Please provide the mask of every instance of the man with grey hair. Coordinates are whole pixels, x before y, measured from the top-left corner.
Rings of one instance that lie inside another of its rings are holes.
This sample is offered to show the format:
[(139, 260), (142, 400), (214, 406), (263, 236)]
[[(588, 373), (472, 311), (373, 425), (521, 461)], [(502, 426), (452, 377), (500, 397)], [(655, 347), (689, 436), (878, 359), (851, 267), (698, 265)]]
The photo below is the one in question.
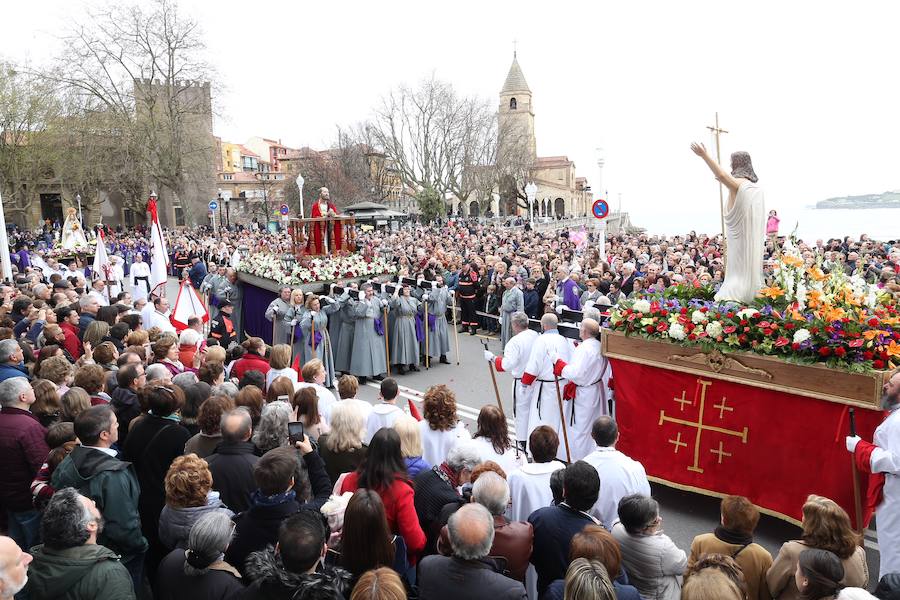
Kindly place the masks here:
[(228, 397), (233, 400), (235, 398), (239, 391), (236, 385), (230, 381), (224, 381), (223, 383), (213, 386), (210, 391), (210, 396), (220, 395)]
[(489, 362), (493, 362), (497, 372), (508, 372), (513, 378), (513, 385), (512, 390), (516, 443), (524, 449), (528, 435), (528, 427), (530, 406), (537, 388), (523, 385), (521, 380), (530, 356), (530, 351), (538, 337), (538, 333), (529, 329), (529, 319), (524, 312), (519, 311), (512, 314), (509, 319), (512, 336), (504, 347), (502, 356), (496, 356), (486, 349), (484, 353), (485, 359)]
[(488, 558), (494, 539), (495, 530), (492, 516), (484, 506), (473, 503), (462, 507), (451, 516), (448, 523), (449, 539), (454, 555), (450, 557), (437, 555), (424, 557), (419, 567), (419, 583), (420, 597), (432, 600), (453, 600), (462, 597), (472, 600), (521, 600), (527, 597), (523, 584), (500, 573), (496, 563)]
[(0, 382), (10, 378), (24, 377), (28, 382), (32, 379), (24, 365), (24, 352), (16, 339), (5, 339), (0, 341)]
[(251, 415), (246, 408), (240, 407), (223, 414), (220, 424), (220, 432), (223, 440), (216, 448), (214, 453), (206, 457), (213, 480), (213, 489), (219, 492), (223, 503), (236, 513), (247, 510), (251, 504), (250, 499), (257, 486), (253, 472), (259, 458), (255, 453), (256, 449), (251, 440), (253, 431)]
[(166, 366), (160, 363), (155, 363), (146, 367), (145, 371), (146, 379), (146, 385), (167, 385), (172, 383), (172, 378), (171, 373)]
[[(506, 480), (495, 472), (487, 471), (480, 474), (473, 485), (471, 501), (483, 505), (493, 515), (494, 539), (488, 556), (505, 558), (510, 577), (524, 583), (533, 544), (533, 528), (530, 523), (523, 521), (508, 521), (504, 515), (510, 502), (510, 490)], [(452, 553), (448, 526), (444, 526), (438, 544), (439, 553), (449, 557)]]
[(80, 313), (78, 326), (79, 328), (79, 338), (83, 340), (84, 334), (90, 323), (96, 320), (96, 316), (99, 309), (99, 304), (96, 298), (90, 295), (84, 295), (79, 299)]
[(0, 600), (12, 600), (24, 587), (28, 580), (27, 574), (29, 565), (32, 561), (32, 555), (22, 551), (16, 543), (10, 537), (0, 536)]
[(507, 343), (515, 333), (512, 329), (511, 324), (511, 317), (516, 313), (524, 311), (524, 298), (522, 290), (518, 287), (515, 277), (508, 277), (503, 280), (503, 286), (505, 290), (502, 295), (500, 310), (501, 340), (501, 347), (505, 348)]
[(31, 482), (47, 457), (49, 449), (45, 441), (46, 430), (29, 410), (35, 401), (34, 391), (25, 377), (13, 377), (0, 382), (0, 471), (4, 474), (0, 481), (0, 506), (4, 507), (8, 521), (9, 536), (22, 548), (28, 549), (39, 541), (39, 513), (34, 509), (30, 489)]
[(458, 490), (462, 485), (470, 481), (472, 471), (481, 461), (480, 452), (471, 444), (462, 444), (452, 448), (447, 454), (446, 461), (429, 470), (420, 472), (414, 479), (415, 496), (414, 503), (421, 527), (426, 536), (425, 555), (432, 554), (436, 551), (437, 540), (442, 527), (447, 521), (447, 515), (465, 502)]
[(75, 600), (99, 598), (125, 600), (135, 598), (131, 577), (116, 553), (97, 542), (97, 537), (104, 527), (103, 519), (94, 501), (79, 494), (74, 488), (68, 487), (57, 491), (50, 500), (41, 521), (41, 527), (44, 543), (32, 549), (34, 560), (30, 567), (29, 581), (25, 589), (32, 598), (57, 598), (67, 600)]

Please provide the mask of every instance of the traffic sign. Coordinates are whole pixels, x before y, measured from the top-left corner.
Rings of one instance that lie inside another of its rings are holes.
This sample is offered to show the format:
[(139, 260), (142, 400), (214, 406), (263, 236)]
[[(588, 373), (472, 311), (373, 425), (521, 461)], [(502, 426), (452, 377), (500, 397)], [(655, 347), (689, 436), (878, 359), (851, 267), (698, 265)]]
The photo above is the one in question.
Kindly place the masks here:
[(608, 216), (609, 212), (609, 208), (608, 204), (605, 200), (601, 199), (597, 199), (593, 204), (592, 209), (592, 213), (595, 218), (600, 219), (604, 219)]
[(286, 204), (282, 204), (280, 207), (280, 211), (281, 215), (286, 216), (289, 214), (289, 206)]
[(215, 200), (213, 200), (208, 203), (208, 207), (210, 211), (216, 211), (218, 208), (218, 202)]

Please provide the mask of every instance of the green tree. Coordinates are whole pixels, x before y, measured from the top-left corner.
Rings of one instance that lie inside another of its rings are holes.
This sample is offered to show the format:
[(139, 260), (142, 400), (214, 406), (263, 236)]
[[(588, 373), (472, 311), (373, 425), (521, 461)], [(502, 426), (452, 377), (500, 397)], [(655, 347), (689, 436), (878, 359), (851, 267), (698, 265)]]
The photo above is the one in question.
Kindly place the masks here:
[(429, 187), (425, 187), (416, 194), (416, 198), (420, 213), (424, 220), (429, 221), (445, 215), (445, 204), (441, 194), (433, 188)]

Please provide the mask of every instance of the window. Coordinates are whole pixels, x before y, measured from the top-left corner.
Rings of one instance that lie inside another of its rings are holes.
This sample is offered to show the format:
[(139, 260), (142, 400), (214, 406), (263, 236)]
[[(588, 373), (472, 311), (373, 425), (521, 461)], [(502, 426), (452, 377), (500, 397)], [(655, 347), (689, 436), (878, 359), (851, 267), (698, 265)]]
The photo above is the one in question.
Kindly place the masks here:
[(234, 180), (233, 179), (233, 175), (229, 174), (223, 174), (223, 180), (228, 181)]
[(175, 226), (185, 226), (185, 217), (183, 209), (181, 206), (174, 206), (175, 220)]
[(510, 99), (509, 108), (511, 110), (516, 110), (517, 108), (517, 101), (514, 97)]

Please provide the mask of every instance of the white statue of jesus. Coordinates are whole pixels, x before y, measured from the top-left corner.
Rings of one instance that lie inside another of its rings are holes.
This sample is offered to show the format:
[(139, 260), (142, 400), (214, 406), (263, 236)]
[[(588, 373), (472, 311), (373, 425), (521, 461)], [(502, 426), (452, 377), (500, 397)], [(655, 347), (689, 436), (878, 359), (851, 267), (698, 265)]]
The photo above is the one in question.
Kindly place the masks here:
[(83, 231), (80, 226), (75, 209), (70, 207), (67, 212), (67, 217), (64, 223), (61, 233), (61, 245), (63, 249), (72, 250), (79, 248), (86, 248), (88, 244)]
[(726, 172), (716, 161), (709, 156), (703, 144), (693, 143), (690, 149), (705, 161), (717, 180), (729, 189), (729, 197), (724, 212), (726, 247), (726, 267), (724, 281), (714, 299), (719, 302), (732, 301), (746, 304), (751, 302), (763, 286), (763, 261), (766, 217), (763, 189), (757, 185), (758, 178), (753, 170), (748, 152), (736, 152), (731, 155), (731, 173)]

